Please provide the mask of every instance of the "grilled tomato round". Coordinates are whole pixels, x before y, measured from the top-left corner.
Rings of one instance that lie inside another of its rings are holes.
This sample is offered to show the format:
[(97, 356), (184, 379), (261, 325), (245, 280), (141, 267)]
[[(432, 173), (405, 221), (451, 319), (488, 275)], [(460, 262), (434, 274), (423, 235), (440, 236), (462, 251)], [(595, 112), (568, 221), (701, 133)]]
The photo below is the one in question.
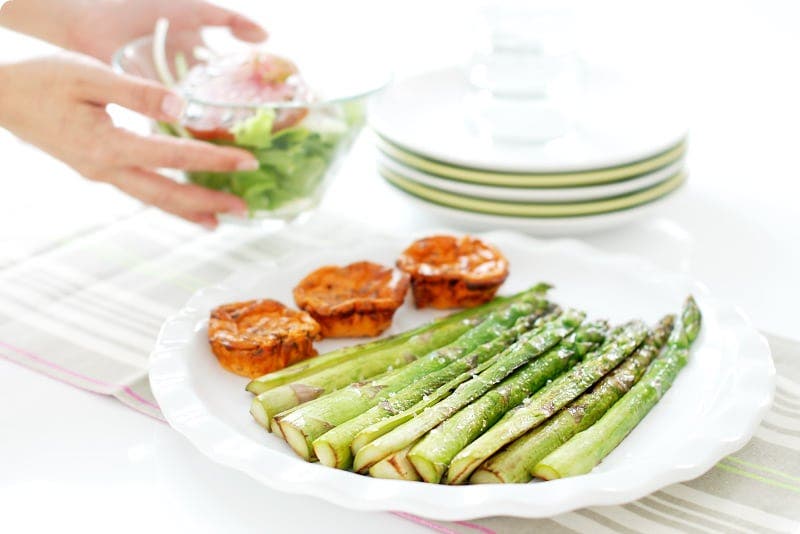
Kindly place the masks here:
[(208, 337), (212, 350), (223, 367), (239, 375), (255, 378), (317, 354), (312, 342), (320, 338), (320, 326), (310, 315), (302, 311), (293, 310), (274, 300), (263, 299), (232, 303), (216, 307), (211, 313), (208, 328)]
[(390, 326), (394, 313), (403, 302), (409, 285), (408, 276), (389, 267), (366, 261), (361, 261), (343, 267), (337, 266), (326, 266), (318, 269), (306, 276), (294, 289), (294, 297), (298, 306), (310, 314), (320, 324), (324, 337), (360, 337), (377, 336)]
[(415, 241), (405, 250), (397, 261), (398, 268), (410, 275), (415, 304), (419, 308), (430, 307), (441, 309), (473, 307), (491, 300), (508, 275), (508, 261), (498, 249), (476, 238), (469, 236), (457, 237), (445, 235), (436, 235)]

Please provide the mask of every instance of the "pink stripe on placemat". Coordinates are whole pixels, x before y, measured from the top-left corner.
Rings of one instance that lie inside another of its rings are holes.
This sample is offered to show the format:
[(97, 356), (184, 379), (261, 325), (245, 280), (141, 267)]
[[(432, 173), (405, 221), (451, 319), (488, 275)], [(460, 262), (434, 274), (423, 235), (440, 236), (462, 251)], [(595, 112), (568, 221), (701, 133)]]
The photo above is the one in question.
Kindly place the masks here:
[(444, 534), (458, 534), (457, 532), (448, 528), (433, 522), (421, 517), (416, 516), (412, 514), (404, 512), (389, 512), (401, 518)]
[[(11, 345), (0, 340), (0, 347), (6, 348), (40, 363), (55, 369), (61, 372), (91, 383), (111, 389), (112, 391), (121, 390), (133, 399), (138, 402), (160, 411), (158, 405), (144, 398), (138, 394), (129, 387), (107, 382), (85, 375), (64, 367), (42, 357), (20, 348)], [(77, 385), (62, 379), (58, 379), (70, 385)]]
[(477, 524), (466, 521), (456, 521), (453, 523), (487, 534), (496, 534), (495, 531), (487, 527)]
[(124, 386), (123, 389), (129, 396), (141, 403), (160, 411), (160, 407), (156, 404), (146, 399), (134, 391), (134, 390), (127, 386)]
[[(109, 396), (110, 394), (98, 391), (82, 386), (57, 375), (41, 369), (34, 369), (24, 364), (20, 361), (11, 358), (1, 353), (0, 356), (12, 363), (31, 371), (37, 371), (47, 377), (62, 383), (82, 390), (97, 395)], [(150, 412), (143, 409), (136, 409), (137, 412), (163, 423), (167, 423), (165, 419), (159, 415)], [(145, 399), (145, 405), (152, 405), (152, 403), (147, 403)], [(0, 341), (0, 346), (6, 345), (1, 342)], [(134, 400), (140, 401), (134, 397)], [(127, 405), (128, 407), (132, 407), (131, 405)], [(160, 414), (160, 409), (157, 413)]]
[[(158, 405), (144, 398), (129, 387), (103, 381), (74, 371), (24, 349), (0, 341), (0, 346), (63, 373), (93, 384), (115, 391), (121, 390), (135, 401), (159, 411)], [(389, 512), (399, 517), (425, 527), (444, 534), (458, 534), (457, 532), (421, 517), (405, 512)], [(496, 534), (493, 530), (465, 521), (458, 521), (457, 524), (488, 534)], [(69, 385), (81, 387), (76, 384), (56, 375), (48, 374), (48, 376)], [(162, 422), (167, 422), (146, 412), (140, 412)], [(86, 388), (81, 388), (94, 393), (99, 393)], [(15, 362), (9, 358), (10, 361)]]

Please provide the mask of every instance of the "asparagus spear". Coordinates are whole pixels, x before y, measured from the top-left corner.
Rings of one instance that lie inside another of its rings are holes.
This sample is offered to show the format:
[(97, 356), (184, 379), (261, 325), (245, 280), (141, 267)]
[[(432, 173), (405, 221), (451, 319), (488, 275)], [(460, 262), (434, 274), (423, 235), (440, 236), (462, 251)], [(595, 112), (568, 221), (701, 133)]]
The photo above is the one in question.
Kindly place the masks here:
[[(454, 389), (464, 381), (466, 377), (461, 377), (442, 386), (430, 395), (424, 396), (422, 400), (410, 408), (393, 416), (381, 420), (361, 430), (353, 439), (351, 446), (352, 453), (356, 454), (362, 447), (422, 413), (425, 409), (434, 405), (450, 395)], [(493, 359), (475, 369), (474, 374), (478, 374), (493, 363)], [(610, 342), (607, 334), (605, 343)]]
[(354, 460), (354, 470), (363, 472), (382, 459), (410, 445), (459, 409), (478, 397), (528, 361), (545, 353), (578, 327), (585, 317), (585, 313), (574, 310), (568, 310), (556, 320), (526, 334), (494, 360), (491, 366), (475, 377), (459, 386), (451, 395), (414, 418), (361, 448), (357, 453)]
[(639, 380), (652, 360), (659, 352), (666, 342), (674, 324), (674, 316), (669, 315), (659, 321), (636, 352), (600, 381), (589, 391), (583, 394), (546, 423), (513, 442), (510, 446), (487, 460), (471, 475), (470, 483), (527, 483), (532, 477), (530, 472), (538, 462), (577, 433), (592, 425), (621, 397)]
[[(354, 439), (351, 447), (354, 454), (362, 447), (368, 443), (387, 433), (401, 424), (411, 419), (423, 411), (424, 409), (437, 403), (449, 395), (458, 383), (451, 386), (447, 385), (443, 386), (434, 394), (429, 396), (428, 400), (417, 404), (413, 408), (394, 416), (374, 424), (361, 431)], [(599, 349), (589, 355), (601, 354), (624, 330), (625, 326), (621, 325), (616, 327), (605, 336), (605, 340)], [(476, 369), (476, 373), (482, 371), (482, 369)]]
[(577, 363), (588, 353), (593, 350), (603, 341), (608, 327), (605, 322), (595, 322), (584, 325), (577, 331), (543, 356), (527, 364), (474, 402), (465, 406), (422, 439), (413, 449), (409, 457), (418, 472), (426, 482), (438, 483), (449, 462), (462, 449), (495, 423), (510, 409), (551, 380)]
[(297, 363), (280, 370), (267, 374), (253, 380), (246, 386), (246, 390), (256, 395), (282, 385), (291, 383), (329, 368), (334, 367), (355, 358), (372, 357), (381, 352), (393, 350), (409, 341), (413, 337), (439, 327), (484, 315), (508, 302), (510, 297), (497, 297), (490, 302), (481, 306), (465, 310), (442, 318), (436, 319), (417, 328), (388, 337), (362, 344), (338, 349)]
[(663, 354), (656, 359), (639, 382), (615, 404), (593, 425), (578, 434), (541, 460), (533, 469), (533, 475), (547, 480), (588, 473), (624, 439), (628, 434), (647, 414), (670, 387), (678, 373), (687, 363), (690, 347), (698, 334), (701, 322), (701, 313), (694, 300), (690, 295), (685, 304), (680, 317), (670, 336)]
[(317, 373), (321, 371), (353, 359), (354, 357), (361, 356), (380, 350), (393, 348), (406, 342), (413, 336), (429, 329), (431, 324), (426, 324), (418, 328), (365, 343), (341, 348), (296, 363), (279, 370), (271, 372), (250, 381), (246, 386), (246, 390), (256, 395), (277, 387)]
[(369, 473), (372, 477), (377, 478), (419, 481), (422, 480), (409, 460), (407, 456), (410, 446), (391, 455), (377, 463), (370, 468)]
[(351, 445), (354, 437), (364, 428), (387, 417), (401, 412), (411, 407), (424, 396), (432, 393), (442, 385), (459, 378), (462, 383), (481, 365), (488, 361), (508, 347), (522, 334), (528, 331), (537, 323), (550, 316), (541, 317), (538, 313), (519, 318), (513, 327), (502, 333), (496, 338), (478, 347), (473, 351), (441, 369), (424, 377), (387, 398), (363, 413), (323, 434), (312, 443), (317, 457), (325, 465), (345, 469), (350, 467), (352, 462)]
[(353, 439), (351, 443), (351, 452), (354, 456), (362, 447), (387, 433), (393, 429), (410, 420), (421, 413), (427, 408), (436, 404), (450, 395), (463, 382), (482, 372), (494, 363), (494, 358), (476, 367), (472, 373), (466, 373), (439, 387), (431, 395), (423, 395), (422, 399), (411, 407), (395, 415), (380, 420), (368, 426), (359, 432)]
[(531, 397), (525, 400), (521, 406), (510, 412), (498, 423), (456, 455), (450, 464), (447, 475), (447, 484), (459, 484), (465, 482), (474, 470), (484, 461), (502, 447), (543, 422), (591, 386), (615, 367), (638, 347), (646, 337), (647, 328), (640, 320), (628, 323), (623, 333), (600, 354), (577, 365)]
[(326, 394), (357, 381), (373, 377), (379, 374), (405, 365), (422, 355), (451, 342), (466, 331), (480, 323), (482, 317), (476, 317), (442, 325), (439, 329), (424, 332), (413, 336), (402, 345), (389, 347), (384, 350), (366, 353), (363, 358), (359, 357), (334, 367), (329, 368), (294, 382), (268, 390), (256, 396), (251, 403), (251, 414), (264, 427), (275, 415), (320, 397)]
[(433, 351), (405, 366), (374, 380), (356, 383), (285, 414), (278, 414), (276, 418), (289, 445), (304, 459), (312, 459), (312, 442), (330, 429), (362, 413), (393, 393), (429, 374), (442, 368), (486, 342), (498, 336), (520, 317), (544, 310), (548, 305), (539, 292), (532, 290), (507, 306), (491, 313), (487, 319), (461, 336), (450, 344)]
[[(423, 396), (421, 400), (411, 407), (393, 416), (384, 418), (368, 426), (359, 432), (353, 439), (351, 443), (351, 454), (356, 454), (362, 447), (406, 422), (423, 412), (426, 408), (431, 407), (450, 395), (454, 389), (474, 374), (479, 374), (494, 362), (489, 360), (479, 366), (468, 376), (461, 376), (441, 386), (431, 394)], [(608, 341), (608, 336), (606, 336), (606, 344)]]
[(387, 371), (401, 367), (432, 351), (450, 343), (495, 313), (499, 313), (516, 302), (524, 302), (533, 298), (540, 299), (542, 294), (550, 287), (545, 284), (540, 284), (528, 290), (511, 297), (499, 305), (490, 304), (487, 308), (477, 308), (434, 323), (435, 327), (415, 334), (399, 345), (392, 345), (379, 350), (371, 351), (338, 365), (293, 382), (273, 388), (258, 395), (251, 404), (251, 413), (259, 423), (266, 427), (271, 418), (280, 413), (355, 382), (376, 376)]

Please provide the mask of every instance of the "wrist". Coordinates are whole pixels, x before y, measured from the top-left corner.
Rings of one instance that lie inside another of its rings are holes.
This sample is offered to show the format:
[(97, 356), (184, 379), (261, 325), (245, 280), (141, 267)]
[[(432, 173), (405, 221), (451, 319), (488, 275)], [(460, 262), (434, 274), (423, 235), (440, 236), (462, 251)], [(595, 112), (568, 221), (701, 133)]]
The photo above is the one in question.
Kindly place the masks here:
[(0, 127), (18, 135), (20, 129), (24, 127), (25, 121), (25, 114), (31, 100), (25, 94), (26, 92), (21, 83), (20, 67), (24, 67), (24, 63), (0, 62)]
[(16, 135), (19, 135), (19, 130), (24, 127), (24, 109), (27, 105), (26, 99), (19, 98), (24, 91), (20, 86), (20, 81), (18, 73), (18, 69), (19, 63), (5, 62), (0, 62), (0, 129), (4, 129)]
[(8, 72), (11, 68), (10, 64), (0, 62), (0, 128), (10, 129), (9, 118), (7, 115), (7, 108), (13, 99), (11, 94), (12, 90), (11, 81)]

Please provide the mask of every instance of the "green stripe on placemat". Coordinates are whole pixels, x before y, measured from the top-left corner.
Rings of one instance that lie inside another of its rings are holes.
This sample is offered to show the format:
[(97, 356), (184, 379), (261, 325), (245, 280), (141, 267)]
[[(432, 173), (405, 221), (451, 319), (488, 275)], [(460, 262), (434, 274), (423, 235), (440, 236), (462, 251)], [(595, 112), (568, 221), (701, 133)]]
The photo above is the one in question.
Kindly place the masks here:
[(685, 139), (665, 151), (646, 159), (619, 166), (586, 171), (543, 173), (530, 173), (496, 172), (462, 167), (423, 157), (408, 151), (378, 135), (377, 145), (380, 150), (388, 156), (406, 165), (443, 178), (486, 185), (526, 187), (560, 187), (602, 184), (619, 181), (657, 170), (681, 158), (686, 151), (687, 143)]
[[(147, 383), (147, 361), (151, 345), (165, 316), (183, 305), (191, 292), (184, 282), (218, 280), (240, 267), (278, 259), (300, 248), (333, 241), (344, 247), (365, 237), (363, 224), (324, 217), (290, 233), (266, 234), (222, 229), (211, 234), (150, 209), (135, 217), (52, 248), (28, 260), (0, 270), (0, 293), (14, 298), (0, 298), (0, 356), (73, 385), (116, 397), (127, 405), (156, 418), (161, 418)], [(424, 520), (425, 525), (448, 533), (611, 532), (619, 533), (682, 532), (800, 533), (800, 437), (796, 436), (800, 415), (792, 411), (800, 406), (800, 343), (768, 335), (778, 376), (778, 399), (750, 443), (695, 480), (669, 486), (627, 505), (594, 507), (536, 520), (499, 517), (453, 523)], [(112, 345), (90, 331), (79, 331), (60, 319), (67, 317), (79, 320), (83, 326), (103, 322), (107, 331), (97, 333), (129, 339), (134, 346)], [(121, 247), (128, 252), (122, 255), (96, 253)]]
[(384, 167), (379, 167), (379, 173), (391, 184), (404, 192), (422, 200), (442, 206), (467, 212), (510, 217), (553, 218), (585, 216), (610, 213), (640, 206), (657, 200), (674, 191), (683, 184), (687, 176), (686, 171), (681, 171), (655, 186), (637, 192), (595, 201), (567, 203), (532, 203), (496, 201), (456, 194), (420, 184)]

